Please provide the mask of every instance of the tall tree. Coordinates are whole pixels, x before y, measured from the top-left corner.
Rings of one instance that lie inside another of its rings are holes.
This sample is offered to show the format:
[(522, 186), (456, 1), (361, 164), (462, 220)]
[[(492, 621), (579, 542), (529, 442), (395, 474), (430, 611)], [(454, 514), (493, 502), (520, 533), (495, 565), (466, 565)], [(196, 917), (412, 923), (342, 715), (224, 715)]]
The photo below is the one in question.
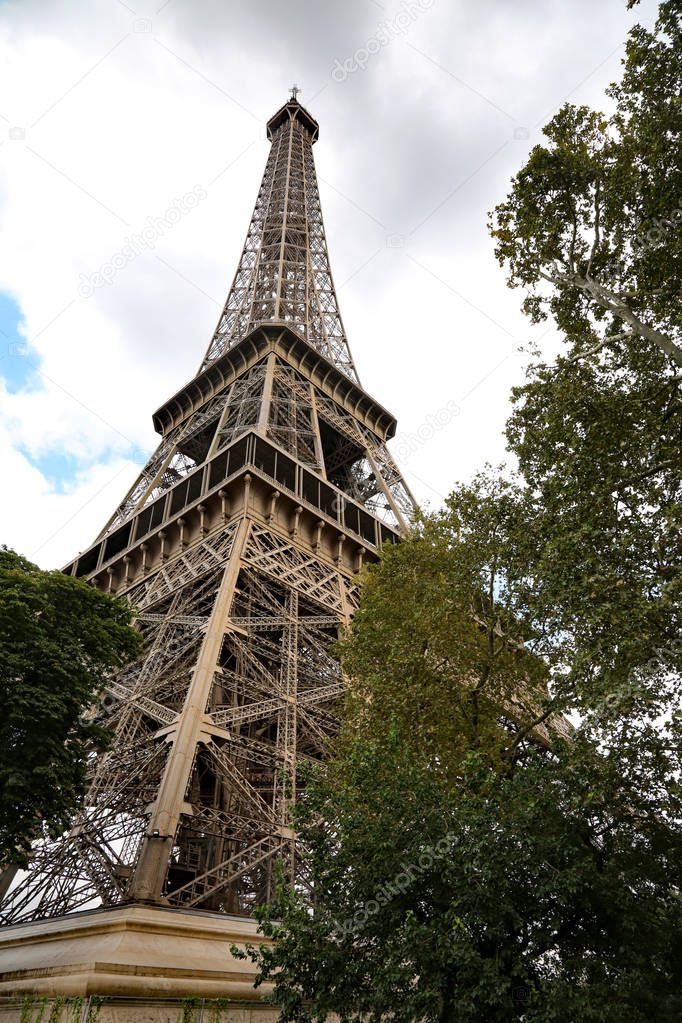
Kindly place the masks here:
[(577, 700), (586, 705), (616, 691), (644, 697), (650, 681), (655, 693), (659, 672), (682, 671), (682, 515), (680, 465), (682, 414), (679, 386), (666, 377), (658, 355), (633, 342), (626, 353), (578, 363), (561, 356), (554, 367), (531, 366), (526, 384), (514, 391), (514, 408), (506, 430), (510, 448), (517, 457), (524, 478), (535, 545), (533, 572), (537, 583), (533, 600), (544, 605), (540, 613), (551, 636), (559, 637), (565, 652), (568, 636), (572, 647), (567, 660)]
[(141, 638), (130, 626), (131, 611), (123, 601), (111, 598), (79, 580), (59, 572), (47, 572), (6, 548), (0, 549), (0, 865), (24, 865), (32, 840), (62, 832), (81, 803), (89, 751), (107, 742), (107, 731), (86, 713), (96, 701), (109, 673), (134, 656), (140, 650)]
[(574, 347), (574, 356), (590, 357), (603, 348), (616, 351), (633, 339), (641, 339), (679, 369), (682, 365), (682, 321), (679, 302), (682, 285), (682, 143), (682, 33), (679, 0), (662, 2), (653, 32), (638, 25), (629, 33), (623, 79), (608, 91), (616, 109), (609, 117), (584, 106), (565, 105), (544, 130), (548, 145), (533, 148), (529, 160), (516, 177), (509, 198), (495, 209), (491, 224), (498, 260), (508, 269), (510, 286), (526, 289), (524, 308), (535, 322), (551, 314)]
[(655, 711), (668, 712), (668, 724), (658, 730), (640, 706), (602, 702), (567, 739), (552, 728), (553, 716), (538, 724), (546, 679), (564, 674), (555, 642), (547, 657), (538, 656), (544, 642), (528, 600), (523, 500), (509, 486), (481, 480), (454, 493), (446, 510), (428, 520), (366, 574), (360, 613), (342, 649), (345, 667), (355, 675), (340, 738), (326, 775), (313, 774), (297, 818), (311, 898), (281, 888), (279, 902), (260, 914), (263, 931), (275, 943), (251, 950), (264, 982), (271, 982), (283, 1020), (322, 1020), (335, 1012), (343, 1019), (494, 1023), (519, 1016), (534, 1023), (601, 1023), (679, 1019), (682, 934), (682, 793), (675, 776), (680, 766), (680, 719), (672, 714), (676, 693), (660, 680)]
[(536, 356), (528, 367), (526, 385), (516, 389), (507, 436), (535, 506), (532, 525), (538, 541), (536, 572), (554, 633), (573, 636), (572, 671), (586, 701), (618, 692), (644, 695), (649, 680), (654, 693), (660, 671), (681, 671), (682, 522), (681, 485), (682, 404), (680, 364), (682, 261), (682, 29), (679, 0), (661, 3), (653, 32), (636, 24), (628, 37), (622, 80), (608, 90), (616, 108), (609, 118), (583, 107), (565, 106), (545, 129), (547, 145), (536, 146), (491, 220), (497, 255), (508, 270), (510, 285), (526, 289), (524, 307), (533, 320), (552, 316), (565, 342), (554, 365), (546, 365)]
[(494, 763), (513, 762), (522, 755), (529, 734), (543, 735), (557, 705), (566, 706), (559, 652), (546, 631), (533, 594), (534, 537), (528, 525), (532, 508), (523, 489), (513, 482), (482, 473), (469, 485), (458, 486), (448, 499), (443, 513), (417, 521), (408, 543), (384, 549), (380, 570), (368, 570), (362, 578), (362, 599), (349, 636), (338, 645), (347, 674), (355, 680), (350, 699), (353, 704), (351, 737), (359, 721), (376, 740), (402, 726), (401, 739), (417, 751), (437, 749), (441, 768), (446, 771), (449, 753), (452, 782), (457, 778), (462, 757), (467, 750), (479, 750)]

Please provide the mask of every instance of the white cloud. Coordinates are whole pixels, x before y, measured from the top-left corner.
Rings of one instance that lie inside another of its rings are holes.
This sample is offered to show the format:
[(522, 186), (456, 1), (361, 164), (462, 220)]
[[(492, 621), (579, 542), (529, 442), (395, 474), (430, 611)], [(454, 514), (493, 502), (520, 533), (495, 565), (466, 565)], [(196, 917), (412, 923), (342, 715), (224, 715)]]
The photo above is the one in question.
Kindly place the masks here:
[(125, 459), (117, 458), (101, 462), (78, 475), (64, 493), (57, 493), (38, 470), (0, 433), (0, 457), (7, 486), (2, 503), (2, 540), (45, 567), (59, 567), (88, 547), (124, 493), (133, 481), (137, 470), (135, 464)]
[[(412, 454), (404, 467), (418, 496), (436, 503), (454, 482), (501, 458), (509, 387), (521, 379), (523, 364), (512, 352), (512, 340), (531, 334), (518, 309), (520, 297), (507, 291), (485, 230), (486, 213), (500, 200), (552, 107), (566, 96), (601, 107), (604, 86), (619, 74), (619, 45), (634, 17), (651, 20), (655, 5), (648, 0), (629, 15), (621, 0), (513, 4), (450, 5), (441, 0), (344, 83), (334, 83), (330, 71), (400, 9), (399, 4), (322, 5), (305, 0), (224, 3), (138, 0), (131, 7), (113, 0), (24, 0), (3, 5), (0, 26), (0, 246), (0, 287), (19, 302), (44, 375), (39, 390), (0, 395), (0, 445), (12, 485), (3, 505), (0, 539), (51, 565), (67, 559), (90, 541), (127, 488), (130, 451), (152, 447), (151, 412), (195, 371), (207, 346), (234, 271), (267, 154), (263, 126), (295, 79), (322, 128), (316, 156), (334, 274), (351, 345), (365, 386), (398, 416), (400, 433), (410, 433), (449, 399), (461, 402), (461, 415)], [(198, 183), (208, 198), (88, 299), (78, 297), (78, 282), (112, 259), (131, 235)], [(65, 494), (56, 493), (25, 457), (65, 453), (75, 456), (80, 472)], [(528, 139), (513, 139), (517, 126), (528, 127)], [(49, 532), (79, 510), (54, 539)], [(26, 130), (24, 140), (9, 137), (16, 125)], [(402, 247), (387, 246), (391, 235), (402, 235)]]

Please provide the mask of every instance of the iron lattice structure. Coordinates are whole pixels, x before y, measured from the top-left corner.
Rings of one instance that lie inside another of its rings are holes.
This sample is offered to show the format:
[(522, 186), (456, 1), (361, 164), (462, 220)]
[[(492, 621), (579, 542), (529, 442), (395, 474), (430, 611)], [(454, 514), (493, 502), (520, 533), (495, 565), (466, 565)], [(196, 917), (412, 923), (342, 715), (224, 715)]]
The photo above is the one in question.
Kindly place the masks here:
[(154, 413), (160, 444), (96, 541), (65, 570), (108, 592), (127, 596), (145, 640), (144, 655), (110, 681), (105, 701), (115, 737), (111, 750), (93, 759), (84, 810), (66, 837), (37, 847), (30, 870), (7, 886), (2, 912), (4, 922), (59, 916), (80, 908), (136, 902), (245, 914), (272, 895), (277, 860), (302, 883), (290, 820), (299, 764), (323, 759), (335, 727), (334, 707), (346, 684), (328, 646), (349, 621), (355, 605), (354, 576), (365, 558), (375, 559), (382, 542), (399, 540), (415, 504), (385, 444), (395, 431), (395, 419), (361, 388), (349, 351), (330, 272), (312, 152), (319, 125), (294, 98), (267, 123), (271, 149), (234, 283), (205, 359), (196, 376)]
[(204, 367), (243, 339), (256, 326), (263, 322), (286, 321), (309, 343), (354, 380), (358, 380), (341, 319), (330, 269), (312, 149), (318, 135), (318, 125), (299, 104), (299, 116), (291, 119), (289, 103), (268, 122), (268, 133), (272, 146), (243, 251), (231, 290), (204, 362)]

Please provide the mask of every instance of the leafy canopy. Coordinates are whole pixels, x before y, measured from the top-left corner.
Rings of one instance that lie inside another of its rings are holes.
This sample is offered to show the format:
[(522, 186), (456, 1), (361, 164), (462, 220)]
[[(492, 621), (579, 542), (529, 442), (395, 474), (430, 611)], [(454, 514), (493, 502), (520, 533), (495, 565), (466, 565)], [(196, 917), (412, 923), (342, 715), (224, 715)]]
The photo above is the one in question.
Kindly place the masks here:
[(362, 598), (349, 635), (338, 645), (345, 671), (354, 679), (348, 735), (353, 736), (359, 727), (376, 738), (399, 732), (401, 739), (426, 758), (437, 757), (439, 767), (452, 781), (457, 777), (465, 751), (480, 750), (493, 764), (512, 763), (522, 754), (529, 733), (540, 734), (558, 702), (548, 694), (547, 685), (557, 655), (548, 643), (532, 597), (533, 538), (527, 527), (530, 512), (525, 493), (516, 483), (483, 475), (452, 492), (443, 513), (416, 521), (409, 542), (384, 548), (380, 569), (372, 567), (362, 576)]
[(635, 25), (628, 38), (623, 79), (608, 91), (616, 109), (609, 117), (583, 106), (565, 105), (543, 130), (548, 144), (536, 146), (514, 181), (510, 196), (492, 213), (491, 224), (498, 260), (507, 269), (510, 286), (526, 289), (524, 308), (534, 322), (551, 316), (580, 353), (588, 356), (604, 346), (612, 350), (636, 337), (665, 355), (669, 363), (682, 368), (682, 324), (679, 299), (682, 288), (682, 28), (678, 0), (662, 2), (654, 31)]
[(0, 551), (0, 863), (25, 865), (31, 842), (45, 835), (55, 836), (65, 829), (81, 802), (89, 751), (106, 743), (108, 733), (85, 713), (94, 703), (109, 674), (138, 653), (142, 638), (130, 627), (131, 613), (126, 605), (63, 573), (44, 571), (5, 547)]
[[(556, 704), (570, 700), (571, 639), (546, 645), (527, 583), (527, 545), (522, 527), (523, 498), (510, 485), (484, 479), (454, 492), (445, 511), (422, 522), (413, 535), (366, 572), (360, 611), (342, 648), (344, 665), (354, 676), (340, 737), (326, 773), (311, 771), (296, 820), (309, 890), (304, 895), (281, 886), (277, 902), (259, 915), (264, 934), (275, 942), (249, 952), (259, 965), (261, 982), (272, 983), (282, 1020), (323, 1020), (332, 1012), (347, 1020), (500, 1021), (520, 1016), (526, 1021), (571, 1023), (678, 1019), (682, 976), (682, 791), (679, 785), (681, 724), (673, 682), (648, 680), (647, 701), (598, 701), (576, 730), (557, 734)], [(482, 598), (483, 583), (490, 584), (495, 572), (490, 603)], [(655, 727), (654, 717), (662, 712), (667, 723)], [(521, 689), (526, 698), (507, 704)]]
[(506, 434), (534, 510), (529, 520), (537, 542), (534, 567), (536, 601), (543, 597), (545, 626), (552, 635), (571, 638), (570, 669), (575, 690), (587, 701), (651, 681), (654, 689), (661, 672), (682, 669), (680, 598), (682, 583), (682, 519), (681, 490), (682, 402), (679, 352), (682, 281), (682, 26), (679, 1), (661, 3), (653, 32), (636, 24), (628, 37), (622, 80), (609, 90), (616, 107), (609, 119), (584, 107), (565, 106), (546, 128), (547, 146), (536, 146), (492, 220), (498, 258), (508, 267), (510, 285), (526, 289), (526, 309), (533, 319), (552, 316), (565, 341), (554, 365), (546, 365), (536, 354), (527, 371), (527, 383), (515, 390)]

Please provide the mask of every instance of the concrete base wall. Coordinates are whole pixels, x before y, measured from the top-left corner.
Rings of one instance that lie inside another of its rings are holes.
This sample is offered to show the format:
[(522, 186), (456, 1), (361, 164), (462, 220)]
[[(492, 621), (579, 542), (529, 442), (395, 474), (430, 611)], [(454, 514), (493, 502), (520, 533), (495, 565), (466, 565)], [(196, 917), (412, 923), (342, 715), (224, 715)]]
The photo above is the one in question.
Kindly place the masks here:
[(32, 1008), (24, 1023), (37, 1023), (41, 999), (47, 998), (51, 1005), (43, 1014), (42, 1023), (47, 1023), (56, 998), (70, 1000), (61, 1013), (63, 1023), (85, 1023), (88, 998), (94, 995), (95, 1003), (90, 1012), (90, 1023), (177, 1023), (216, 1023), (229, 1020), (238, 1023), (273, 1023), (277, 1010), (262, 1001), (268, 990), (253, 987), (256, 970), (252, 962), (235, 959), (229, 948), (262, 941), (252, 920), (214, 914), (135, 905), (73, 914), (62, 918), (17, 925), (0, 930), (0, 1022), (19, 1021), (24, 997), (31, 1000)]
[(128, 1000), (120, 998), (112, 998), (99, 1004), (86, 1000), (82, 1003), (69, 998), (55, 1011), (55, 1001), (49, 998), (46, 1002), (36, 996), (28, 1003), (22, 999), (10, 1000), (0, 1004), (0, 1023), (47, 1023), (52, 1012), (59, 1011), (59, 1020), (52, 1023), (275, 1023), (278, 1013), (273, 1007), (246, 1008), (240, 1003), (201, 1001), (191, 1004), (177, 1000)]

